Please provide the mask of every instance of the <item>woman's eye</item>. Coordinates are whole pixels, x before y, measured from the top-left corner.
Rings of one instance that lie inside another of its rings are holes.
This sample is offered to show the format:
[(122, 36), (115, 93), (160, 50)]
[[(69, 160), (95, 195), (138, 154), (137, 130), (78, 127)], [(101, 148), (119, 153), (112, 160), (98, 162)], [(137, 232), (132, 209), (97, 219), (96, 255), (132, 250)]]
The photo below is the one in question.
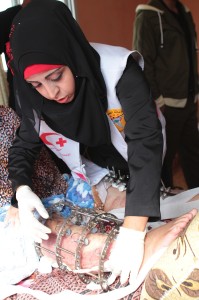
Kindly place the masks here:
[(62, 75), (62, 73), (59, 74), (50, 79), (52, 81), (59, 81), (61, 79)]

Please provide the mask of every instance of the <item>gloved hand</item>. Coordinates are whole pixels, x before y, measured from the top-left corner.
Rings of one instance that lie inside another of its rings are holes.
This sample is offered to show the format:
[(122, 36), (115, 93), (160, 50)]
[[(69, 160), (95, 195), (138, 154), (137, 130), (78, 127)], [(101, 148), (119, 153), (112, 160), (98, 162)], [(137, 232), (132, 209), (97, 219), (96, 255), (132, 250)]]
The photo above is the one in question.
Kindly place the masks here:
[(120, 227), (119, 233), (116, 240), (115, 245), (110, 255), (110, 257), (106, 264), (106, 268), (112, 271), (112, 275), (109, 280), (109, 284), (113, 283), (117, 276), (120, 276), (120, 283), (123, 284), (129, 281), (130, 284), (134, 284), (140, 268), (143, 259), (144, 251), (144, 240), (146, 232), (139, 231), (123, 227)]
[(33, 192), (29, 186), (25, 185), (24, 186), (20, 186), (17, 190), (16, 194), (16, 198), (18, 201), (19, 216), (20, 222), (25, 233), (30, 237), (32, 237), (35, 242), (41, 243), (43, 239), (47, 240), (48, 238), (48, 233), (52, 232), (51, 231), (48, 227), (45, 226), (37, 220), (33, 213), (34, 213), (35, 210), (45, 219), (49, 218), (48, 212), (47, 212), (38, 196)]

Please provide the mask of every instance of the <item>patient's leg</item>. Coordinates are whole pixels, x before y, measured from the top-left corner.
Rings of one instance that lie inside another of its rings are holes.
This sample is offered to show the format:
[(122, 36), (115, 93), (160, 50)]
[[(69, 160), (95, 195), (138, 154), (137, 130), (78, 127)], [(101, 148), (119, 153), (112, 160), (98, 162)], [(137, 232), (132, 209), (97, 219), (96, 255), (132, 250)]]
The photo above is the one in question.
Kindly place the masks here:
[[(107, 191), (107, 196), (104, 205), (104, 211), (107, 212), (108, 212), (114, 209), (119, 208), (123, 208), (125, 207), (126, 197), (126, 191), (120, 192), (118, 189), (111, 186), (112, 187), (109, 187)], [(194, 201), (199, 200), (199, 194), (198, 194), (194, 196), (189, 200), (186, 202), (190, 202)]]
[[(192, 211), (180, 217), (173, 220), (166, 224), (154, 229), (147, 233), (145, 243), (145, 253), (144, 257), (143, 264), (155, 253), (163, 247), (169, 246), (180, 234), (194, 217), (197, 213), (197, 209), (193, 209)], [(99, 265), (99, 260), (100, 254), (106, 239), (107, 235), (99, 233), (90, 234), (86, 237), (89, 241), (88, 245), (82, 247), (81, 256), (81, 268), (89, 268)], [(77, 246), (77, 242), (84, 228), (85, 227), (74, 225), (70, 227), (71, 233), (70, 235), (64, 235), (61, 243), (61, 247), (70, 251), (74, 253)], [(54, 252), (55, 254), (55, 245), (57, 236), (56, 232), (63, 220), (64, 219), (56, 219), (47, 221), (47, 225), (51, 228), (52, 232), (48, 240), (42, 242), (42, 246)], [(68, 265), (71, 269), (75, 269), (75, 256), (66, 252), (64, 250), (60, 252), (63, 257), (62, 261)], [(50, 254), (46, 251), (42, 250), (43, 254), (50, 256), (55, 260), (55, 256)], [(107, 252), (107, 259), (109, 255), (111, 250), (114, 245), (114, 241), (109, 248)]]
[[(85, 245), (82, 246), (81, 251), (81, 268), (90, 268), (99, 264), (100, 254), (104, 245), (105, 241), (108, 236), (107, 234), (97, 233), (91, 233), (86, 236)], [(61, 250), (62, 260), (64, 263), (72, 269), (75, 269), (75, 252), (78, 244), (78, 240), (79, 240), (85, 228), (84, 226), (72, 225), (66, 227), (66, 234), (62, 238), (59, 246), (68, 251)], [(45, 241), (44, 239), (42, 242), (42, 246), (55, 253), (57, 236), (60, 228), (63, 223), (64, 219), (62, 218), (58, 218), (52, 219), (47, 220), (46, 225), (50, 228), (52, 232), (49, 236), (49, 239)], [(43, 254), (52, 258), (56, 260), (56, 256), (43, 250), (42, 251)], [(108, 249), (107, 254), (108, 256), (111, 249)]]
[(189, 200), (189, 202), (199, 200), (199, 194), (198, 194), (194, 196)]

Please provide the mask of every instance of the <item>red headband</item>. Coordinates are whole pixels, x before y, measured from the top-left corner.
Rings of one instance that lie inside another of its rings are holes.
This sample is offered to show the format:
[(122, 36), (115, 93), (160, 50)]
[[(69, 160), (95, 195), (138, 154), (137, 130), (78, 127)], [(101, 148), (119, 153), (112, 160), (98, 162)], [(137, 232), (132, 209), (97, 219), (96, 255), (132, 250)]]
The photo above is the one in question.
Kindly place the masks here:
[(64, 65), (59, 65), (43, 64), (33, 64), (35, 65), (28, 66), (24, 71), (24, 79), (26, 79), (33, 75), (47, 71), (58, 68), (62, 67)]

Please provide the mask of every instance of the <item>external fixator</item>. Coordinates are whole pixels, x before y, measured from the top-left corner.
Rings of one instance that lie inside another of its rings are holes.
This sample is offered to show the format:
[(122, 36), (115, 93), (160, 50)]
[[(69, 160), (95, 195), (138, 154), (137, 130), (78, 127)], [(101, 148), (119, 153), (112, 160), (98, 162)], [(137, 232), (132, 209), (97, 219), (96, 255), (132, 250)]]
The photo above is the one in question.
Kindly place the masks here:
[[(36, 250), (39, 257), (43, 256), (43, 250), (49, 253), (54, 255), (59, 268), (67, 272), (71, 271), (70, 267), (66, 265), (64, 261), (63, 252), (73, 256), (75, 259), (75, 269), (78, 270), (82, 268), (81, 258), (82, 248), (88, 246), (89, 242), (88, 235), (91, 233), (100, 233), (105, 235), (106, 237), (104, 244), (100, 253), (99, 254), (98, 270), (96, 274), (90, 273), (78, 274), (79, 278), (85, 283), (87, 284), (92, 281), (95, 283), (100, 284), (103, 290), (106, 291), (108, 290), (108, 286), (107, 281), (110, 273), (105, 272), (104, 267), (104, 263), (107, 258), (107, 253), (109, 248), (111, 244), (115, 239), (118, 233), (119, 229), (123, 221), (119, 219), (114, 215), (93, 209), (81, 208), (74, 206), (71, 202), (65, 201), (54, 205), (49, 212), (50, 217), (53, 219), (52, 212), (56, 210), (60, 211), (67, 206), (71, 209), (71, 213), (69, 217), (63, 220), (63, 222), (56, 227), (56, 235), (57, 235), (54, 249), (56, 250), (54, 252), (48, 249), (37, 243), (35, 245)], [(76, 248), (72, 252), (62, 246), (63, 245), (62, 241), (64, 237), (69, 237), (67, 236), (71, 236), (75, 241)], [(82, 229), (80, 233), (73, 232), (71, 228), (74, 225), (80, 226)]]
[(126, 190), (128, 181), (129, 179), (129, 175), (122, 175), (120, 170), (117, 170), (117, 172), (113, 166), (112, 169), (109, 169), (109, 167), (107, 167), (108, 171), (108, 173), (104, 179), (104, 181), (110, 183), (112, 186), (116, 188), (120, 191), (122, 191)]

